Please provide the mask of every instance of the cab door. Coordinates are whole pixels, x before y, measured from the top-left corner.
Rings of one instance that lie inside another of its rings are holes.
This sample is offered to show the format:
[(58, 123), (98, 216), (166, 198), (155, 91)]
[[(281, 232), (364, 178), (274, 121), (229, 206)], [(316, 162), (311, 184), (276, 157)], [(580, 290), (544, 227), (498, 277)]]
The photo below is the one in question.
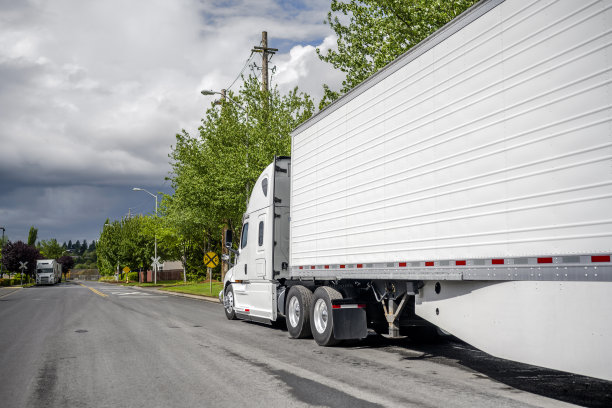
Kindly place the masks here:
[(272, 167), (270, 166), (262, 174), (254, 186), (244, 223), (241, 238), (239, 259), (235, 268), (234, 289), (236, 312), (240, 318), (267, 322), (271, 320), (276, 320), (277, 315), (276, 304), (276, 283), (272, 278), (272, 266), (273, 224), (270, 219), (273, 214), (271, 204), (272, 200), (271, 187), (269, 183)]

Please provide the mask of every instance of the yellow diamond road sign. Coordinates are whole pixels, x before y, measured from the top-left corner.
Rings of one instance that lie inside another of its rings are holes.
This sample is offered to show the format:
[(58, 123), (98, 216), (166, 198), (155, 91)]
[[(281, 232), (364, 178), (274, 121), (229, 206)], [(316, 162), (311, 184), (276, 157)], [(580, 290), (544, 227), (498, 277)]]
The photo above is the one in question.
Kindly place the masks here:
[(209, 268), (213, 268), (217, 266), (219, 263), (219, 258), (217, 254), (213, 252), (209, 252), (205, 254), (204, 258), (204, 262), (205, 266)]
[(126, 267), (123, 268), (123, 272), (125, 273), (129, 273), (130, 272), (130, 268), (126, 266)]

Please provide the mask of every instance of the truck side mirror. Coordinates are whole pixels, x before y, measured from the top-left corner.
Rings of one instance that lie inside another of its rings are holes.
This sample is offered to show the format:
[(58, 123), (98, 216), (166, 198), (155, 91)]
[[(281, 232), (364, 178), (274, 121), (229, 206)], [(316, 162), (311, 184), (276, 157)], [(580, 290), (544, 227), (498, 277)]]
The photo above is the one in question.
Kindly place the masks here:
[(225, 232), (225, 247), (227, 248), (231, 248), (232, 244), (232, 231), (231, 229), (227, 229)]

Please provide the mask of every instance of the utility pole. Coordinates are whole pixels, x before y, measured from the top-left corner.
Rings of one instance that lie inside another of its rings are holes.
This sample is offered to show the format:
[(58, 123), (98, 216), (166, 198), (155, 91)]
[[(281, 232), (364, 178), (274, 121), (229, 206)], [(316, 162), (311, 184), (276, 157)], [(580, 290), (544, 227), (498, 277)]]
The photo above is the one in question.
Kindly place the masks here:
[(268, 48), (267, 32), (262, 30), (262, 46), (254, 46), (251, 52), (257, 52), (262, 53), (262, 91), (269, 91), (268, 80), (268, 56), (274, 54), (279, 50), (275, 48)]

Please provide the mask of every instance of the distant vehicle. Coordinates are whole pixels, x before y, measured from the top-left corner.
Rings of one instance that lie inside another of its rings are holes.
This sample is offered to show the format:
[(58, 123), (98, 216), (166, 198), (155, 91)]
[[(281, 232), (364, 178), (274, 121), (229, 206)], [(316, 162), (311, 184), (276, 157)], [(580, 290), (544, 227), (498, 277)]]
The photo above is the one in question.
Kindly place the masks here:
[(612, 381), (612, 220), (609, 213), (612, 208), (612, 63), (609, 2), (483, 0), (293, 131), (291, 157), (279, 157), (265, 169), (254, 186), (244, 218), (237, 260), (226, 276), (222, 298), (227, 317), (270, 323), (284, 316), (291, 338), (313, 337), (320, 346), (332, 345), (341, 340), (363, 338), (371, 330), (391, 336), (447, 332), (495, 356)]
[(52, 259), (45, 260), (37, 260), (36, 273), (36, 285), (52, 285), (61, 282), (61, 265), (56, 260)]

